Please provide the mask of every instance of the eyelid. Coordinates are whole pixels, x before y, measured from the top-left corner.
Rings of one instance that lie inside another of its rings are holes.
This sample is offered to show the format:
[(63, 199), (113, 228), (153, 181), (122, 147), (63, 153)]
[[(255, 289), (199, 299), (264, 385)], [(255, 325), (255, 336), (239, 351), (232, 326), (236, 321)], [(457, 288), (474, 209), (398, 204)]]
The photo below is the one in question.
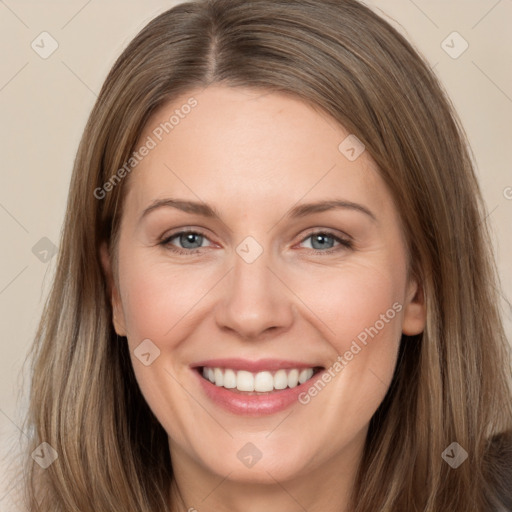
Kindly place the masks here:
[[(306, 249), (308, 252), (312, 252), (316, 254), (337, 252), (340, 248), (351, 249), (353, 244), (353, 238), (349, 235), (345, 233), (341, 234), (329, 228), (324, 228), (317, 227), (313, 228), (310, 228), (296, 245), (301, 244), (313, 235), (320, 234), (329, 236), (336, 240), (339, 244), (338, 248), (334, 247), (326, 250)], [(167, 247), (173, 247), (168, 250), (178, 253), (185, 254), (193, 254), (201, 251), (206, 247), (201, 247), (193, 249), (184, 249), (173, 245), (169, 241), (181, 235), (190, 233), (198, 235), (206, 239), (211, 243), (213, 243), (205, 232), (200, 228), (182, 228), (177, 231), (171, 233), (167, 235), (162, 236), (158, 244)]]
[(307, 230), (305, 236), (302, 237), (301, 243), (305, 239), (314, 234), (326, 234), (338, 239), (344, 240), (348, 242), (352, 242), (354, 241), (353, 237), (346, 233), (341, 231), (328, 228), (314, 227), (316, 228), (311, 228)]
[[(201, 236), (206, 239), (211, 243), (215, 243), (210, 240), (209, 234), (208, 236), (202, 229), (198, 228), (182, 228), (177, 231), (166, 234), (161, 237), (158, 242), (158, 245), (171, 245), (169, 241), (181, 235), (186, 234), (195, 234)], [(181, 249), (183, 251), (190, 252), (197, 251), (203, 248), (198, 248), (196, 249), (191, 249), (187, 250), (185, 249)], [(180, 250), (180, 248), (176, 249)]]
[(349, 250), (353, 249), (353, 239), (350, 235), (346, 234), (340, 235), (339, 233), (327, 228), (314, 228), (310, 231), (308, 231), (306, 235), (302, 237), (301, 241), (298, 243), (300, 244), (306, 241), (306, 240), (314, 235), (320, 235), (318, 234), (326, 235), (333, 238), (334, 240), (338, 242), (338, 246), (323, 250), (319, 250), (312, 248), (306, 248), (307, 253), (311, 254), (312, 253), (316, 255), (318, 254), (323, 255), (321, 254), (327, 255), (331, 254), (336, 253), (342, 250)]

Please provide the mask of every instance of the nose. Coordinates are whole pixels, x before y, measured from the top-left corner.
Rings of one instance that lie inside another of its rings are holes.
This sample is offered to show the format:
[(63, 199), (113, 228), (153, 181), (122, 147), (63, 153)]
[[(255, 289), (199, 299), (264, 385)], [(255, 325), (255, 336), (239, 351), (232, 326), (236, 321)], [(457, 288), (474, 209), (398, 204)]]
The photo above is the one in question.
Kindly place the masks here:
[(223, 280), (222, 297), (217, 305), (215, 318), (220, 329), (234, 332), (241, 338), (252, 341), (265, 338), (272, 332), (275, 337), (290, 328), (293, 322), (294, 314), (293, 294), (287, 286), (285, 277), (271, 267), (271, 258), (265, 250), (254, 262), (249, 263), (237, 254), (234, 255), (234, 267)]

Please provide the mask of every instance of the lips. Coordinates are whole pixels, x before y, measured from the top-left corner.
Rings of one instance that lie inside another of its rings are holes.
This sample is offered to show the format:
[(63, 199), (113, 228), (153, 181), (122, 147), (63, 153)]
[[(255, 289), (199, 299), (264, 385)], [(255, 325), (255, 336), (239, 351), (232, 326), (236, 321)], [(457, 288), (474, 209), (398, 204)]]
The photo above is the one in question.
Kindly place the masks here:
[(217, 405), (232, 413), (243, 415), (259, 416), (276, 413), (287, 408), (296, 402), (298, 395), (310, 385), (310, 381), (325, 368), (314, 364), (294, 361), (269, 359), (254, 361), (238, 359), (216, 359), (197, 363), (192, 368), (199, 379), (201, 387), (208, 398)]

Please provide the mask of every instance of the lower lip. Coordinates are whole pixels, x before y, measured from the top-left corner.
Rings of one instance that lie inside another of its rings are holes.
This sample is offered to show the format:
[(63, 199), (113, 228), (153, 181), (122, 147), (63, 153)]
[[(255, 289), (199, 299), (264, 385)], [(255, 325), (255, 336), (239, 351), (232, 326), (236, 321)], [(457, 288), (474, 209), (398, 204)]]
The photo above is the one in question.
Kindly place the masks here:
[(263, 394), (248, 394), (232, 391), (223, 387), (219, 387), (202, 377), (198, 371), (194, 370), (206, 395), (216, 404), (228, 411), (237, 415), (256, 416), (270, 415), (285, 410), (293, 404), (298, 402), (298, 396), (309, 388), (313, 382), (323, 373), (319, 372), (307, 381), (293, 388), (288, 388)]

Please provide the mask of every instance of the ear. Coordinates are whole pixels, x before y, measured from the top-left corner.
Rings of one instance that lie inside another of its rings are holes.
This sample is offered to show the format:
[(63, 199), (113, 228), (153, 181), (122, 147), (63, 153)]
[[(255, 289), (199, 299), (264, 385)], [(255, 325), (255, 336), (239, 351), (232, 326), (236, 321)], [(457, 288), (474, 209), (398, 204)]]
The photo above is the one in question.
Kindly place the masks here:
[(406, 300), (404, 306), (404, 312), (402, 322), (402, 330), (403, 334), (413, 336), (421, 333), (424, 331), (426, 322), (426, 308), (423, 288), (416, 279), (410, 278), (407, 288)]
[(120, 336), (126, 336), (126, 331), (125, 320), (119, 292), (114, 278), (110, 255), (107, 243), (102, 241), (100, 248), (100, 258), (102, 266), (107, 282), (108, 295), (110, 295), (113, 314), (113, 323), (116, 333)]

